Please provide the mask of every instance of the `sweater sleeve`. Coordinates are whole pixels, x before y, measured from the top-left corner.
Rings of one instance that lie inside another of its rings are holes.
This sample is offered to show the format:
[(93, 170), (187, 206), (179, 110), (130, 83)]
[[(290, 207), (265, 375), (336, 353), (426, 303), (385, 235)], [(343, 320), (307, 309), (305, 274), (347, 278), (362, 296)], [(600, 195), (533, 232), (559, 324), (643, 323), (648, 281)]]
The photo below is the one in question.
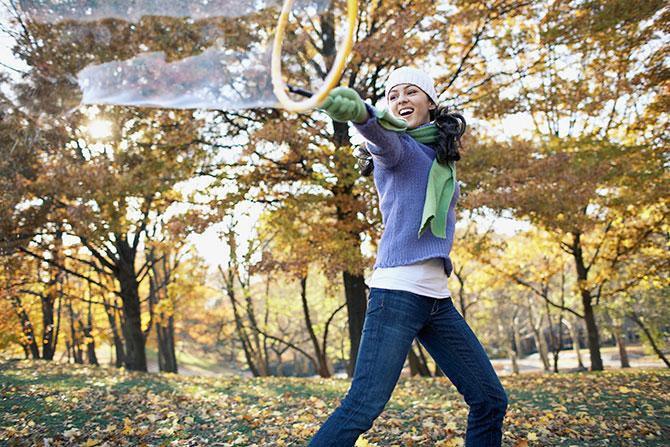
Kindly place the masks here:
[(353, 123), (354, 126), (367, 141), (366, 145), (373, 158), (375, 164), (380, 164), (386, 168), (390, 169), (397, 165), (404, 150), (401, 134), (397, 132), (386, 129), (379, 124), (376, 109), (365, 102), (365, 105), (369, 115), (369, 119), (363, 123)]

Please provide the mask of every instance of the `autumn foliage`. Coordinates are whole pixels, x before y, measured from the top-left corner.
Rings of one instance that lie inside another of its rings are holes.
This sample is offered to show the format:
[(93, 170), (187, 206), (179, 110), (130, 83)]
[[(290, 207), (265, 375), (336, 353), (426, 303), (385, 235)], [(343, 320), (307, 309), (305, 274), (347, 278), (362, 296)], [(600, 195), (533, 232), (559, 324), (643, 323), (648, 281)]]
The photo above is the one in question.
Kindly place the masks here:
[[(184, 60), (223, 42), (240, 55), (272, 34), (278, 8), (271, 6), (240, 17), (145, 17), (135, 24), (118, 18), (43, 24), (10, 1), (5, 33), (14, 40), (11, 53), (25, 67), (0, 74), (0, 350), (4, 358), (35, 360), (1, 364), (3, 395), (26, 395), (26, 404), (4, 396), (1, 439), (27, 441), (51, 437), (55, 445), (92, 445), (215, 439), (223, 445), (284, 445), (305, 440), (345, 388), (344, 381), (280, 380), (270, 376), (352, 376), (365, 314), (368, 277), (383, 228), (373, 178), (361, 176), (353, 151), (362, 141), (346, 124), (333, 122), (318, 110), (298, 115), (274, 108), (192, 110), (98, 105), (81, 107), (76, 74), (89, 64), (121, 60), (148, 51), (164, 51), (168, 61)], [(638, 351), (667, 368), (670, 276), (669, 233), (668, 39), (670, 12), (666, 1), (390, 1), (361, 2), (354, 51), (340, 81), (374, 104), (383, 98), (384, 80), (391, 69), (405, 64), (423, 67), (434, 75), (442, 103), (464, 114), (469, 124), (459, 164), (461, 195), (450, 285), (452, 298), (493, 359), (507, 361), (512, 405), (506, 424), (508, 445), (597, 445), (595, 440), (654, 442), (667, 436), (667, 410), (667, 372), (603, 372), (636, 365)], [(368, 445), (458, 445), (465, 410), (459, 400), (434, 397), (454, 391), (419, 343), (408, 353), (408, 375), (435, 377), (400, 383), (396, 403), (372, 431)], [(284, 56), (285, 77), (292, 84), (311, 89), (326, 76), (335, 55), (346, 2), (332, 1), (314, 16), (292, 19)], [(246, 373), (247, 379), (186, 379), (136, 374), (147, 370), (191, 374)], [(211, 74), (195, 68), (177, 80), (155, 73), (153, 88), (199, 83)], [(237, 79), (251, 96), (268, 90), (263, 74), (250, 70)], [(542, 372), (580, 371), (573, 376), (518, 376), (531, 363)], [(124, 370), (108, 373), (92, 367), (63, 368), (62, 363), (113, 365)], [(614, 359), (601, 353), (607, 345), (617, 347)], [(94, 126), (107, 126), (108, 133), (95, 135)], [(65, 392), (57, 396), (47, 383)]]

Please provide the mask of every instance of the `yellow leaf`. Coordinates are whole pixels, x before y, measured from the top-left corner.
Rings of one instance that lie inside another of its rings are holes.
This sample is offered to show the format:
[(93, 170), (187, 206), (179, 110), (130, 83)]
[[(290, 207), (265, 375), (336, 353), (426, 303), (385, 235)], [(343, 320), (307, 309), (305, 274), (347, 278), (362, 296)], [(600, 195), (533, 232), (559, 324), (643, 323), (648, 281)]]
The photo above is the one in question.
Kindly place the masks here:
[(79, 435), (80, 434), (79, 429), (75, 428), (73, 428), (69, 430), (65, 430), (63, 433), (63, 436), (69, 439), (69, 438), (73, 438)]
[(435, 427), (436, 427), (436, 425), (430, 417), (422, 422), (422, 425), (424, 428), (431, 429)]
[(239, 445), (244, 443), (248, 441), (248, 440), (245, 435), (240, 435), (239, 437), (234, 440), (232, 444), (235, 445)]
[(157, 421), (159, 418), (160, 417), (154, 414), (149, 414), (147, 415), (146, 416), (147, 420), (148, 420), (153, 423)]
[(465, 444), (463, 438), (458, 437), (454, 437), (446, 440), (441, 441), (440, 443), (436, 444), (436, 447), (461, 447)]
[(122, 434), (125, 435), (131, 435), (133, 432), (133, 428), (132, 423), (129, 418), (126, 417), (124, 420), (124, 427), (122, 431)]

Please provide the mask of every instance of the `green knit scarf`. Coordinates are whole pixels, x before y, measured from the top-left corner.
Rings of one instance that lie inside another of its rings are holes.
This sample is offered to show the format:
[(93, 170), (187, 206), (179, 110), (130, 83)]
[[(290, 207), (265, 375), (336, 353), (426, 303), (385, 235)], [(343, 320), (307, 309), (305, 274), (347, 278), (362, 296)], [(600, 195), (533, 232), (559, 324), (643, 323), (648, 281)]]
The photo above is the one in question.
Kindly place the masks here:
[[(455, 190), (456, 178), (456, 167), (453, 161), (448, 162), (446, 166), (441, 164), (435, 159), (432, 164), (430, 172), (427, 186), (422, 218), (418, 236), (420, 238), (426, 229), (430, 226), (432, 232), (436, 237), (446, 239), (446, 224), (449, 207)], [(420, 143), (429, 144), (435, 143), (439, 137), (438, 130), (433, 122), (429, 125), (405, 131)]]

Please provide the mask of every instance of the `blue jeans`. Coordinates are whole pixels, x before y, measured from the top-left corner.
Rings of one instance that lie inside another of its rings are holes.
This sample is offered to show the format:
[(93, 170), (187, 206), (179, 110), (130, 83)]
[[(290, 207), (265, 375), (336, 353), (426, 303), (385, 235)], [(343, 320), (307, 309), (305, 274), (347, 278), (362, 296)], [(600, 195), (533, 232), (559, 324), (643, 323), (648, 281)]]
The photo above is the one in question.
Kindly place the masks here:
[(465, 447), (487, 447), (500, 446), (502, 439), (502, 426), (508, 403), (507, 395), (484, 349), (462, 316), (454, 306), (451, 298), (437, 299), (405, 291), (374, 288), (370, 292), (362, 335), (352, 382), (349, 391), (336, 409), (325, 422), (310, 442), (309, 447), (353, 447), (360, 434), (370, 429), (390, 398), (397, 382), (414, 338), (419, 340), (464, 398), (469, 407)]

